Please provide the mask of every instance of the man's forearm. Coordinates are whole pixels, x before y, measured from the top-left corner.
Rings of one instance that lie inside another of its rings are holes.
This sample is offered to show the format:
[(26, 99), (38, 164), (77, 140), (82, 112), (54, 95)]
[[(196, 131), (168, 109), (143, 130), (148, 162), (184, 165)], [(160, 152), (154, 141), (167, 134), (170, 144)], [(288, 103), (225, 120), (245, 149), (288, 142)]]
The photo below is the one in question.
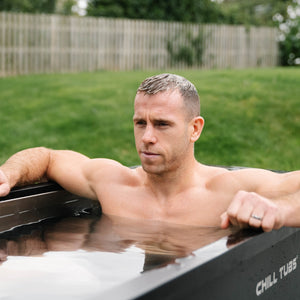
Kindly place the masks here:
[(4, 173), (8, 179), (10, 187), (11, 188), (16, 185), (21, 185), (33, 183), (40, 181), (45, 178), (50, 160), (50, 152), (52, 151), (46, 148), (40, 147), (38, 148), (33, 148), (24, 150), (17, 153), (10, 157), (0, 168)]
[(300, 227), (300, 189), (294, 193), (281, 197), (275, 200), (276, 201), (277, 201), (281, 208), (284, 212), (285, 218), (284, 226), (299, 227)]

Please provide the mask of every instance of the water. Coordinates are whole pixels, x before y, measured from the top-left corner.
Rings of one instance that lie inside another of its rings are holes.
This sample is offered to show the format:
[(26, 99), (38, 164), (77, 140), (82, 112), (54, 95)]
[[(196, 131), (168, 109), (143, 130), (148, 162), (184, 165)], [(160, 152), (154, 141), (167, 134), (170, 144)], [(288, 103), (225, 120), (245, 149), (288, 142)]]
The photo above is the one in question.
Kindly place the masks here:
[(85, 299), (117, 286), (127, 281), (143, 275), (151, 269), (162, 268), (174, 263), (178, 264), (183, 257), (193, 257), (196, 250), (223, 238), (225, 247), (229, 246), (235, 239), (226, 238), (233, 230), (222, 230), (218, 228), (208, 228), (179, 225), (161, 222), (136, 220), (102, 215), (101, 217), (83, 216), (44, 221), (34, 225), (24, 226), (0, 235), (0, 299), (19, 299), (41, 297), (45, 299)]

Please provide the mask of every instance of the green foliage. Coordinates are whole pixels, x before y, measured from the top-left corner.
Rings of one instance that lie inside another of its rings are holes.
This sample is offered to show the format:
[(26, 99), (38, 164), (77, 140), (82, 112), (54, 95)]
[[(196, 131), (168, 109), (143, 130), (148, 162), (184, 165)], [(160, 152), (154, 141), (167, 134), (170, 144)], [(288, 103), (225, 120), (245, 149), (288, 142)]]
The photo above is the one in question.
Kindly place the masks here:
[(280, 23), (279, 28), (281, 28), (280, 43), (279, 41), (280, 49), (280, 55), (281, 65), (286, 66), (296, 65), (300, 65), (300, 16)]
[(201, 0), (168, 0), (164, 1), (152, 0), (145, 0), (141, 1), (135, 0), (90, 0), (88, 4), (87, 14), (91, 16), (115, 17), (122, 18), (145, 19), (188, 22), (205, 23), (217, 23), (274, 26), (272, 19), (274, 15), (280, 13), (283, 17), (287, 17), (287, 7), (294, 4), (293, 0), (226, 0), (221, 1)]
[(247, 26), (251, 25), (266, 26), (278, 26), (281, 33), (279, 45), (280, 49), (280, 63), (284, 66), (300, 64), (300, 17), (291, 17), (288, 12), (291, 9), (296, 8), (300, 9), (299, 1), (291, 0), (254, 0), (250, 1), (230, 0), (224, 0), (221, 4), (222, 11), (226, 22), (233, 24), (243, 24)]
[[(91, 157), (106, 157), (118, 160), (127, 166), (139, 164), (139, 160), (135, 150), (132, 125), (133, 103), (135, 92), (141, 81), (154, 72), (107, 72), (67, 74), (37, 75), (0, 79), (0, 116), (1, 124), (0, 147), (0, 164), (14, 152), (28, 147), (45, 146), (57, 149), (72, 149), (83, 153)], [(201, 111), (206, 123), (200, 139), (196, 144), (195, 153), (197, 159), (204, 163), (214, 165), (237, 165), (286, 170), (300, 169), (300, 141), (299, 137), (300, 127), (299, 83), (300, 68), (277, 68), (275, 69), (241, 70), (199, 70), (174, 72), (184, 76), (194, 83), (199, 92), (201, 100)]]
[[(178, 63), (182, 63), (189, 67), (196, 66), (202, 66), (203, 63), (204, 45), (205, 40), (203, 31), (200, 26), (198, 32), (196, 36), (190, 31), (186, 32), (179, 32), (167, 41), (167, 50), (170, 58), (170, 62), (172, 67), (178, 65)], [(184, 41), (183, 43), (182, 38)]]
[(25, 12), (23, 13), (53, 13), (55, 12), (56, 2), (58, 0), (1, 0), (0, 3), (0, 11)]
[(219, 23), (222, 19), (221, 14), (216, 3), (209, 0), (169, 0), (165, 1), (151, 0), (145, 0), (141, 1), (137, 0), (91, 0), (88, 2), (87, 15), (92, 16), (115, 17), (119, 18), (142, 19), (189, 22), (195, 22), (199, 23), (206, 22), (215, 22)]
[(75, 13), (72, 10), (72, 9), (76, 4), (76, 0), (65, 0), (62, 4), (62, 8), (60, 12), (59, 13), (63, 15), (72, 15)]
[(287, 16), (287, 6), (293, 4), (293, 0), (250, 0), (225, 0), (220, 3), (221, 10), (224, 17), (224, 22), (231, 24), (243, 24), (249, 26), (249, 25), (264, 26), (274, 26), (273, 17), (276, 14), (280, 14), (285, 17)]

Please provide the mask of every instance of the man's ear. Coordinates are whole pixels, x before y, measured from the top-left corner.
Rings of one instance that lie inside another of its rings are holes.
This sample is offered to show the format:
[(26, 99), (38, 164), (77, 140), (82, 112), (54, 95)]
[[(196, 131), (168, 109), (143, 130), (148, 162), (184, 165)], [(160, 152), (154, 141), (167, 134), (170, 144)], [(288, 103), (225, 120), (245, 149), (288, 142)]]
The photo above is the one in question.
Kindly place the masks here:
[(200, 116), (193, 118), (193, 120), (191, 120), (192, 131), (191, 138), (191, 142), (196, 142), (199, 138), (203, 129), (204, 125), (204, 119)]

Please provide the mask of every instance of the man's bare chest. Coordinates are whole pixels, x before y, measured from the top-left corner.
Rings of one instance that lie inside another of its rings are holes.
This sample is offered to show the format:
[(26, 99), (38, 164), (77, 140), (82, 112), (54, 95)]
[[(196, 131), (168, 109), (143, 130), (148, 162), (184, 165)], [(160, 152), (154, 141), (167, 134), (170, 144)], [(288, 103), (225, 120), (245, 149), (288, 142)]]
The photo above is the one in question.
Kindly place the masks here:
[(157, 220), (181, 224), (204, 226), (218, 226), (220, 223), (220, 216), (227, 208), (232, 197), (229, 193), (219, 192), (201, 188), (195, 189), (191, 189), (168, 198), (166, 197), (159, 197), (148, 190), (141, 186), (136, 187), (124, 186), (119, 186), (101, 193), (98, 197), (102, 207), (103, 213), (113, 215), (138, 219), (142, 219)]

